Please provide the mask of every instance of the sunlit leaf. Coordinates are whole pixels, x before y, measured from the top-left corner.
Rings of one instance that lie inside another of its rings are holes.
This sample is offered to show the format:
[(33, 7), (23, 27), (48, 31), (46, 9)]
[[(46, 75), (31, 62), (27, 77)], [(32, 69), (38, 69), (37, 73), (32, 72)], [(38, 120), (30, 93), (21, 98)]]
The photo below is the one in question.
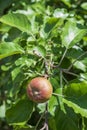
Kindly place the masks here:
[(5, 113), (6, 109), (5, 102), (3, 102), (3, 103), (0, 107), (0, 118), (4, 118), (5, 117)]
[(87, 2), (85, 2), (81, 4), (81, 7), (86, 10), (87, 10)]
[(74, 65), (75, 67), (85, 72), (86, 70), (86, 66), (80, 61), (76, 61)]
[(33, 51), (37, 56), (44, 57), (46, 56), (46, 51), (44, 47), (40, 45), (41, 46), (37, 46), (33, 48)]
[(57, 23), (58, 21), (58, 19), (56, 18), (48, 18), (46, 21), (44, 29), (45, 33), (49, 33)]
[(1, 22), (11, 26), (14, 27), (15, 27), (24, 32), (29, 32), (30, 30), (30, 23), (28, 19), (25, 15), (16, 13), (10, 13), (8, 14), (7, 14), (1, 17), (0, 20)]
[(68, 17), (68, 15), (67, 10), (62, 8), (63, 9), (59, 9), (59, 8), (55, 10), (53, 15), (55, 16), (53, 17), (60, 18), (66, 19), (64, 18)]
[(19, 45), (15, 43), (11, 42), (4, 42), (0, 44), (0, 59), (10, 56), (16, 54), (20, 54), (24, 53), (24, 52), (23, 48)]
[(85, 28), (83, 28), (85, 27), (80, 24), (75, 23), (77, 22), (72, 21), (68, 21), (68, 23), (67, 21), (63, 29), (63, 31), (61, 36), (62, 40), (62, 44), (67, 48), (69, 48), (76, 44), (76, 43), (80, 41), (87, 32), (87, 29)]

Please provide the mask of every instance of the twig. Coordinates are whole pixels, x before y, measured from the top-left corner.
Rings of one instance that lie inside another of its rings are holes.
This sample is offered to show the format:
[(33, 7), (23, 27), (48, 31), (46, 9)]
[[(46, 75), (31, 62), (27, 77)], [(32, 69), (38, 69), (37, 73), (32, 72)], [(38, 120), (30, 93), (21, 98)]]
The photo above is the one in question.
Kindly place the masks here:
[(45, 130), (43, 129), (49, 130), (48, 127), (48, 103), (46, 103), (45, 112), (45, 121), (44, 126), (39, 130)]
[(85, 51), (85, 52), (75, 59), (72, 63), (68, 68), (67, 70), (69, 71), (77, 60), (81, 58), (83, 56), (87, 54), (87, 51)]
[(68, 49), (66, 48), (64, 52), (60, 61), (57, 67), (59, 67), (61, 64), (65, 56)]
[(60, 84), (61, 90), (63, 88), (62, 81), (62, 69), (60, 67)]
[(68, 82), (64, 76), (63, 77), (63, 78), (66, 84), (68, 84)]
[(37, 123), (35, 127), (35, 130), (37, 130), (37, 128), (44, 115), (44, 113), (43, 113)]
[(46, 128), (46, 124), (44, 124), (44, 126), (39, 130), (44, 130)]
[(76, 74), (67, 70), (63, 70), (63, 72), (74, 76), (80, 78), (81, 78), (87, 81), (87, 79)]

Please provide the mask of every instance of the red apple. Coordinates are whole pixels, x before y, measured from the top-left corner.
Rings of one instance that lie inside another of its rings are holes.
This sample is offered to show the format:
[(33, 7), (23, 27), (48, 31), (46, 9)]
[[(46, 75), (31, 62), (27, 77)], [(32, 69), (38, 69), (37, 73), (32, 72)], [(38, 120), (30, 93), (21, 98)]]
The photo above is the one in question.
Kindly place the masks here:
[(27, 94), (29, 98), (33, 101), (37, 103), (43, 103), (47, 101), (48, 99), (49, 101), (49, 99), (52, 95), (52, 91), (53, 91), (51, 83), (45, 78), (43, 77), (37, 77), (33, 79), (32, 79), (28, 85), (27, 88)]

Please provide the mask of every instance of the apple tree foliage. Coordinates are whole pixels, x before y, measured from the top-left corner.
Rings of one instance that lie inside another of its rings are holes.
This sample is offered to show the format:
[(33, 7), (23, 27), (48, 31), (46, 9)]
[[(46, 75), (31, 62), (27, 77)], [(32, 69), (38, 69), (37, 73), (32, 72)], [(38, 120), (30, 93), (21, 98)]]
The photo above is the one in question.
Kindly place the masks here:
[[(16, 130), (36, 130), (43, 129), (44, 123), (46, 119), (48, 120), (47, 124), (50, 130), (87, 130), (87, 22), (87, 0), (25, 0), (0, 0), (0, 129), (3, 130), (11, 129)], [(45, 103), (39, 104), (34, 103), (28, 99), (26, 92), (26, 87), (28, 82), (33, 78), (38, 76), (47, 76), (53, 87), (53, 94), (48, 103), (48, 108), (47, 115), (45, 115)]]

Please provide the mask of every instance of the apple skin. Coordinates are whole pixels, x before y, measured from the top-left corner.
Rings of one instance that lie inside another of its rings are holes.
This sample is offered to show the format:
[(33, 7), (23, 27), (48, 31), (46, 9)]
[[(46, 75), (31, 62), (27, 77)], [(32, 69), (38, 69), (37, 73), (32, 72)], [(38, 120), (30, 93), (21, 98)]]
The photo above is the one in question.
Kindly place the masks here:
[(31, 100), (37, 103), (43, 103), (47, 101), (48, 99), (49, 101), (49, 99), (52, 95), (52, 93), (53, 89), (51, 84), (46, 78), (42, 77), (37, 77), (33, 79), (29, 82), (31, 83), (28, 83), (27, 90), (27, 94), (30, 99)]

